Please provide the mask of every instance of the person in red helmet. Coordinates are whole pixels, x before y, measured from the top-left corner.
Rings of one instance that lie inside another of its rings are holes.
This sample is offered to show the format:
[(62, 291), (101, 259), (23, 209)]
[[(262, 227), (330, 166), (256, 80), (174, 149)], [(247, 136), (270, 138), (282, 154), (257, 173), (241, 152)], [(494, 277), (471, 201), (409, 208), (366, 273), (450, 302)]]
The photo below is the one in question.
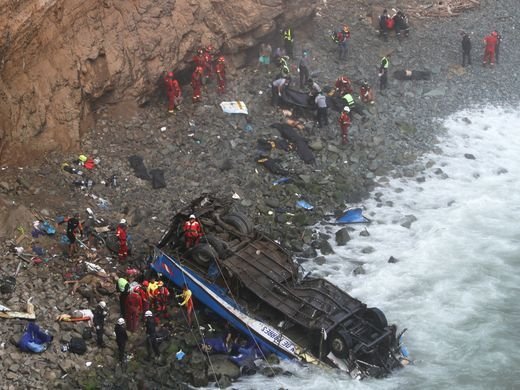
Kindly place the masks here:
[(168, 72), (164, 77), (165, 87), (166, 85), (166, 90), (168, 98), (168, 109), (169, 113), (174, 113), (174, 109), (179, 109), (182, 98), (182, 93), (178, 81), (174, 77), (174, 72)]
[(490, 64), (490, 65), (494, 67), (495, 61), (495, 51), (498, 40), (497, 37), (498, 34), (496, 32), (492, 32), (492, 33), (484, 38), (485, 48), (484, 56), (483, 61), (483, 65), (487, 65), (488, 60)]
[(218, 93), (220, 94), (224, 94), (225, 92), (226, 82), (225, 61), (224, 57), (220, 56), (217, 60), (217, 62), (215, 70), (217, 75)]
[(342, 136), (342, 144), (345, 145), (348, 143), (348, 130), (351, 124), (350, 113), (350, 108), (347, 106), (345, 106), (338, 120), (338, 121), (340, 125)]
[(190, 248), (197, 244), (202, 236), (202, 229), (200, 223), (196, 219), (195, 215), (193, 213), (185, 223), (183, 227), (185, 242), (186, 249)]
[(353, 93), (352, 83), (348, 77), (343, 75), (343, 76), (338, 77), (338, 78), (335, 83), (335, 89), (338, 95), (339, 96), (343, 96), (348, 93)]
[(202, 77), (203, 73), (203, 67), (201, 66), (197, 66), (194, 71), (192, 75), (191, 81), (191, 85), (193, 90), (192, 103), (196, 103), (201, 101)]

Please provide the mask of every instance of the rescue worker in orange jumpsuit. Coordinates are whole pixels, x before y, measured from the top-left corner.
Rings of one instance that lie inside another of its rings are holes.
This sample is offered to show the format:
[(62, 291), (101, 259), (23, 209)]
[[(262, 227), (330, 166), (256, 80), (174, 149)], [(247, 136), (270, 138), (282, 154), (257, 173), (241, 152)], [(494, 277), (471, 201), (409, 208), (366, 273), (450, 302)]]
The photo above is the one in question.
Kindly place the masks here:
[(202, 236), (202, 229), (200, 223), (196, 219), (195, 215), (191, 214), (189, 218), (185, 223), (183, 227), (186, 249), (190, 248), (197, 244)]
[(497, 34), (496, 30), (489, 35), (484, 38), (485, 48), (484, 56), (483, 61), (483, 65), (486, 65), (489, 60), (490, 65), (493, 66), (495, 65), (495, 51), (498, 40), (497, 39)]
[(339, 122), (342, 134), (342, 144), (344, 145), (348, 143), (348, 130), (351, 124), (350, 113), (350, 108), (347, 106), (345, 106), (339, 118), (338, 122)]
[(193, 58), (193, 60), (196, 68), (197, 67), (199, 66), (203, 68), (205, 67), (205, 58), (204, 51), (201, 47), (197, 52), (197, 56), (196, 54)]
[(182, 93), (178, 81), (174, 77), (174, 72), (169, 72), (164, 78), (165, 85), (168, 98), (168, 109), (169, 113), (174, 113), (174, 110), (179, 108), (182, 98)]
[(116, 230), (116, 235), (119, 241), (119, 246), (118, 257), (120, 262), (122, 262), (126, 259), (128, 255), (127, 236), (127, 229), (126, 220), (122, 218)]
[(125, 304), (125, 319), (127, 326), (127, 330), (131, 332), (136, 332), (139, 326), (140, 319), (143, 311), (143, 302), (140, 294), (135, 290), (130, 291), (126, 299)]
[(149, 296), (147, 290), (148, 285), (148, 281), (144, 280), (142, 284), (137, 286), (134, 290), (134, 291), (140, 295), (142, 303), (142, 310), (145, 311), (149, 310), (150, 307), (149, 302)]
[(159, 282), (159, 286), (156, 292), (153, 303), (153, 310), (156, 314), (155, 319), (158, 324), (160, 317), (164, 318), (168, 318), (168, 312), (167, 314), (168, 305), (170, 297), (170, 293), (167, 287), (161, 282)]
[(368, 84), (369, 83), (365, 80), (364, 80), (360, 88), (360, 96), (363, 103), (375, 104), (374, 103), (374, 97), (372, 89)]
[(204, 63), (202, 64), (204, 71), (204, 76), (206, 80), (208, 80), (212, 79), (214, 71), (214, 53), (212, 45), (208, 45), (205, 49), (203, 55), (204, 59)]
[(218, 93), (220, 94), (224, 94), (225, 92), (226, 82), (225, 61), (224, 57), (220, 56), (217, 60), (216, 69), (218, 89)]
[(353, 93), (352, 84), (348, 77), (343, 75), (338, 78), (335, 83), (335, 88), (338, 95), (339, 96), (343, 96), (348, 93)]
[(192, 294), (191, 290), (189, 290), (186, 284), (183, 287), (183, 291), (180, 295), (176, 295), (177, 298), (181, 298), (184, 300), (178, 305), (181, 306), (185, 306), (187, 311), (187, 316), (188, 326), (192, 327), (191, 326), (192, 322), (192, 315), (194, 307), (193, 304), (192, 298)]
[(196, 103), (201, 101), (202, 77), (203, 73), (203, 67), (198, 65), (192, 75), (191, 81), (191, 85), (193, 90), (192, 103)]

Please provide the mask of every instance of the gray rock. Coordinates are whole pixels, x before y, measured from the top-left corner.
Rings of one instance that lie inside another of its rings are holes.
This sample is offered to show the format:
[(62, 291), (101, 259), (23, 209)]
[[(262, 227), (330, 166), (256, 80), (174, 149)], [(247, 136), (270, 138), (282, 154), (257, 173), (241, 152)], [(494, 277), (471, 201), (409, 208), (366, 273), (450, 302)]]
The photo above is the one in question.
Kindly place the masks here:
[(342, 228), (336, 232), (336, 244), (339, 246), (344, 246), (351, 239), (349, 235), (348, 230), (345, 226), (344, 228)]
[(313, 259), (313, 262), (317, 264), (318, 265), (322, 265), (326, 263), (326, 258), (324, 256), (320, 256)]
[(234, 380), (240, 377), (240, 371), (239, 367), (230, 361), (228, 355), (213, 355), (211, 358), (212, 370), (218, 378), (225, 376)]
[(358, 275), (365, 274), (366, 272), (362, 265), (359, 265), (361, 266), (357, 266), (353, 271), (353, 274), (357, 276)]
[(370, 234), (366, 228), (362, 230), (359, 235), (365, 237), (371, 236), (370, 235)]
[(413, 222), (417, 221), (417, 218), (413, 215), (406, 215), (404, 218), (403, 222), (399, 223), (401, 224), (399, 225), (408, 229), (410, 228)]
[(367, 254), (373, 253), (376, 250), (373, 247), (369, 246), (364, 248), (361, 251), (362, 253)]
[(467, 159), (474, 160), (476, 159), (474, 155), (469, 153), (465, 153), (464, 156)]
[(389, 260), (388, 258), (388, 263), (397, 263), (399, 260), (392, 256), (390, 256)]
[(322, 239), (324, 240), (320, 240), (319, 244), (319, 248), (322, 254), (323, 255), (327, 255), (335, 253), (331, 245), (328, 240)]
[(422, 95), (425, 97), (442, 97), (446, 95), (446, 89), (441, 87), (442, 88), (436, 88), (427, 92)]

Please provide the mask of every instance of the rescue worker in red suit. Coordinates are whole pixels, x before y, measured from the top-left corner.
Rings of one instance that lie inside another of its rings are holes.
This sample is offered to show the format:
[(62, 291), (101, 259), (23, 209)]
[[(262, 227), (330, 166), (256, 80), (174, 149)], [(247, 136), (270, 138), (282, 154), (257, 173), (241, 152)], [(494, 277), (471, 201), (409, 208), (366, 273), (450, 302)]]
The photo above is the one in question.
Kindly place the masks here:
[(223, 56), (220, 56), (217, 60), (216, 68), (218, 91), (219, 94), (223, 94), (225, 93), (226, 81), (225, 64), (225, 60)]
[(192, 327), (191, 326), (192, 322), (192, 315), (194, 307), (193, 304), (192, 298), (192, 294), (191, 290), (188, 289), (187, 285), (183, 285), (183, 291), (180, 295), (176, 295), (177, 298), (181, 298), (184, 300), (178, 305), (181, 306), (185, 306), (187, 311), (187, 316), (188, 326)]
[(214, 56), (213, 47), (209, 44), (205, 49), (203, 54), (204, 60), (203, 66), (205, 79), (208, 80), (212, 79), (214, 70)]
[(167, 314), (168, 305), (170, 297), (170, 293), (167, 287), (163, 285), (163, 283), (159, 281), (159, 286), (155, 293), (153, 309), (152, 310), (156, 313), (155, 317), (158, 324), (160, 317), (166, 319), (168, 318), (168, 312)]
[(143, 304), (141, 296), (134, 288), (128, 295), (125, 302), (125, 319), (127, 326), (127, 331), (134, 332), (138, 330), (139, 324), (143, 311)]
[(201, 100), (202, 78), (203, 70), (202, 66), (197, 66), (194, 71), (192, 75), (191, 81), (191, 85), (193, 90), (192, 102), (195, 103), (200, 102)]
[(174, 113), (174, 110), (179, 108), (181, 102), (182, 96), (181, 90), (178, 81), (174, 77), (174, 72), (169, 72), (164, 78), (165, 85), (168, 98), (168, 109), (169, 113)]
[(145, 280), (143, 283), (135, 288), (134, 291), (140, 295), (142, 302), (142, 311), (146, 311), (150, 309), (149, 301), (149, 297), (146, 289), (147, 289), (148, 285), (148, 281)]
[(369, 83), (365, 80), (364, 80), (360, 88), (360, 97), (363, 103), (375, 104), (374, 103), (374, 95), (372, 89), (368, 84)]
[(126, 220), (122, 218), (116, 230), (116, 235), (119, 241), (119, 246), (118, 257), (120, 262), (125, 261), (128, 255), (127, 236), (127, 229)]
[(347, 106), (345, 106), (340, 116), (338, 121), (340, 125), (342, 136), (342, 144), (344, 145), (348, 143), (348, 130), (351, 124), (350, 112), (350, 108)]
[(186, 221), (183, 227), (186, 249), (190, 248), (197, 244), (202, 236), (202, 229), (199, 222), (196, 219), (195, 215), (191, 214), (188, 221)]
[(203, 68), (205, 67), (205, 58), (204, 51), (202, 48), (197, 51), (197, 56), (196, 54), (193, 58), (194, 64), (195, 62), (195, 67), (197, 67), (199, 66)]
[(495, 51), (497, 43), (497, 34), (498, 33), (494, 32), (484, 38), (485, 48), (484, 56), (483, 61), (483, 65), (486, 65), (489, 60), (490, 65), (494, 67), (495, 61)]
[(336, 80), (335, 84), (335, 88), (338, 95), (339, 96), (343, 96), (348, 93), (353, 93), (352, 84), (350, 80), (347, 76), (341, 76)]

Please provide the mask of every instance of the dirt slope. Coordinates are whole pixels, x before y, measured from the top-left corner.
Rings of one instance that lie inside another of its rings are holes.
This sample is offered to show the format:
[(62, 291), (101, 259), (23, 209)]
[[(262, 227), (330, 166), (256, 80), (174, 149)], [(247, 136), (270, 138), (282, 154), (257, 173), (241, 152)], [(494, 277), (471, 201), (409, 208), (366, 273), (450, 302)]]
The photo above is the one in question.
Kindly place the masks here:
[(245, 60), (245, 52), (263, 37), (277, 30), (285, 18), (297, 23), (314, 14), (316, 1), (310, 0), (293, 1), (285, 0), (243, 0), (239, 2), (220, 0), (85, 0), (10, 0), (0, 3), (0, 161), (26, 160), (50, 150), (76, 148), (82, 136), (94, 122), (97, 109), (103, 105), (129, 101), (131, 106), (145, 103), (154, 92), (161, 72), (166, 69), (182, 70), (189, 67), (194, 50), (200, 46), (209, 44), (222, 49), (231, 57), (235, 66), (240, 66)]

